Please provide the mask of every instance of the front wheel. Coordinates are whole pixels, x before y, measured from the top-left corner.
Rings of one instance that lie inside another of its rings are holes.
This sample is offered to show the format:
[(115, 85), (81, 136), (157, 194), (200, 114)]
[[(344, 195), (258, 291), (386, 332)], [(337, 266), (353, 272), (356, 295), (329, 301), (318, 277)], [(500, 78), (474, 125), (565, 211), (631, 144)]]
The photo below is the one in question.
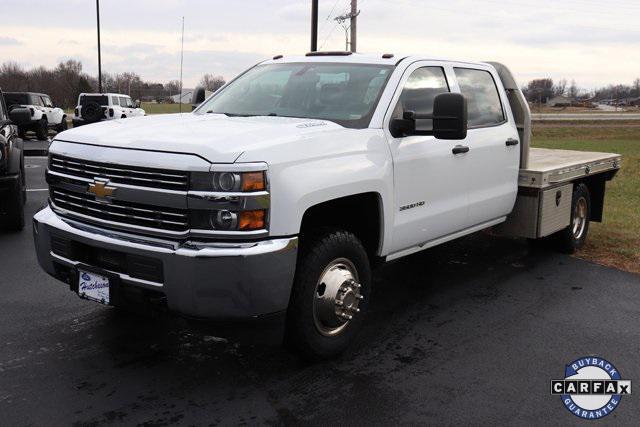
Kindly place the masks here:
[(585, 184), (581, 183), (574, 187), (572, 198), (571, 213), (571, 217), (569, 226), (557, 233), (556, 236), (559, 248), (562, 252), (569, 253), (573, 253), (584, 245), (588, 234), (591, 210), (590, 194), (588, 188)]
[(325, 229), (303, 239), (296, 271), (295, 280), (287, 316), (287, 341), (308, 360), (320, 360), (335, 357), (345, 350), (362, 326), (368, 303), (371, 285), (371, 272), (367, 254), (359, 239), (351, 233), (341, 230)]
[(58, 126), (57, 130), (58, 132), (62, 132), (68, 129), (68, 125), (67, 118), (65, 117), (63, 117), (61, 122)]
[(40, 140), (47, 140), (48, 138), (48, 122), (46, 118), (42, 118), (38, 123), (36, 127), (36, 135), (39, 141)]
[(24, 207), (26, 199), (26, 194), (24, 174), (22, 170), (20, 170), (20, 175), (8, 193), (4, 222), (4, 228), (14, 231), (19, 231), (23, 229), (25, 224), (24, 213)]

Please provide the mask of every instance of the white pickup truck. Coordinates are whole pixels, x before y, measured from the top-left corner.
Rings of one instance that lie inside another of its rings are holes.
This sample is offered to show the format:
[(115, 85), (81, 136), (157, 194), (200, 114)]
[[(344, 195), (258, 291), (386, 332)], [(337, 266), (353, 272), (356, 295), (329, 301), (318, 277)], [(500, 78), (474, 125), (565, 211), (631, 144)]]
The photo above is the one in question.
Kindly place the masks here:
[(590, 222), (602, 220), (605, 186), (620, 167), (620, 155), (529, 148), (531, 127), (528, 105), (507, 67), (499, 64), (429, 59), (422, 56), (365, 55), (342, 52), (317, 52), (298, 57), (277, 57), (254, 66), (217, 91), (190, 114), (153, 116), (106, 122), (61, 133), (52, 141), (47, 176), (50, 189), (49, 204), (34, 216), (34, 234), (40, 266), (83, 297), (108, 304), (135, 308), (155, 304), (186, 317), (221, 321), (282, 319), (286, 340), (308, 358), (335, 357), (347, 346), (364, 322), (372, 284), (371, 265), (398, 258), (489, 227), (501, 233), (535, 239), (553, 235), (562, 249), (570, 252), (584, 244)]

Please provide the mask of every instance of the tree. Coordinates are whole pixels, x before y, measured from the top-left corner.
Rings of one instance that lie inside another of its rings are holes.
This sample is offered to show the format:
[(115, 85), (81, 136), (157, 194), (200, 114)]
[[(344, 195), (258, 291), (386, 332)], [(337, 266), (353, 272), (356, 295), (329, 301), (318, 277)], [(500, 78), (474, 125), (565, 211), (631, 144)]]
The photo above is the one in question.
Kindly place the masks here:
[(634, 94), (636, 97), (640, 97), (640, 78), (636, 78), (634, 81), (633, 85), (634, 87)]
[(523, 90), (525, 96), (529, 101), (534, 102), (545, 103), (550, 98), (554, 96), (554, 81), (550, 78), (544, 78), (540, 79), (535, 79), (529, 82)]
[(222, 76), (215, 76), (211, 74), (205, 74), (202, 78), (200, 82), (200, 86), (204, 87), (208, 91), (214, 92), (221, 87), (226, 83)]
[(172, 80), (167, 83), (164, 86), (165, 91), (167, 96), (177, 95), (180, 91), (180, 81), (178, 80)]
[(571, 84), (568, 90), (568, 96), (571, 98), (577, 98), (579, 95), (580, 91), (574, 79), (573, 81), (572, 79)]
[(561, 79), (558, 83), (553, 86), (553, 92), (554, 96), (564, 96), (566, 92), (567, 84), (567, 80), (565, 79)]

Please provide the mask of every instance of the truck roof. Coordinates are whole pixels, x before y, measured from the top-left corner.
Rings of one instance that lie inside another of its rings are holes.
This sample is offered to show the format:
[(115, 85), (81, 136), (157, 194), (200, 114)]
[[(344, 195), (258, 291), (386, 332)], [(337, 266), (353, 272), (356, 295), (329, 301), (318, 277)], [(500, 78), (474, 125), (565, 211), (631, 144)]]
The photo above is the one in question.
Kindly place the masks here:
[(463, 63), (474, 65), (482, 65), (487, 66), (486, 62), (462, 60), (458, 60), (449, 58), (442, 58), (426, 55), (396, 55), (388, 53), (384, 54), (382, 53), (377, 54), (342, 52), (311, 52), (304, 55), (278, 55), (269, 60), (262, 62), (262, 64), (292, 63), (297, 62), (320, 62), (351, 63), (389, 65), (396, 65), (402, 61), (407, 60), (411, 62), (423, 60)]
[(12, 95), (10, 94), (19, 95), (29, 95), (44, 96), (49, 97), (49, 95), (48, 94), (32, 92), (2, 92), (6, 95)]
[(126, 94), (112, 93), (80, 93), (79, 96), (86, 96), (84, 95), (93, 96), (112, 96), (125, 97), (129, 97), (131, 96)]

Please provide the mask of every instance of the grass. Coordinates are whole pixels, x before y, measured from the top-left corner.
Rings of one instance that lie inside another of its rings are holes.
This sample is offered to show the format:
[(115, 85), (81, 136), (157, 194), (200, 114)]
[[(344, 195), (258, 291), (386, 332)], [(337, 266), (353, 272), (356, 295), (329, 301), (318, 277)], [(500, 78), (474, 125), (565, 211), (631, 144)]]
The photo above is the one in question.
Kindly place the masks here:
[(537, 147), (620, 153), (623, 157), (622, 168), (613, 180), (607, 183), (604, 218), (602, 223), (591, 223), (589, 238), (586, 245), (577, 255), (598, 263), (634, 272), (640, 273), (640, 123), (633, 122), (625, 124), (586, 124), (582, 126), (574, 124), (534, 125), (533, 145)]
[[(159, 114), (178, 113), (180, 108), (180, 104), (171, 104), (167, 103), (163, 104), (153, 103), (142, 103), (141, 108), (143, 108), (147, 114)], [(182, 104), (182, 112), (191, 112), (191, 104)]]

